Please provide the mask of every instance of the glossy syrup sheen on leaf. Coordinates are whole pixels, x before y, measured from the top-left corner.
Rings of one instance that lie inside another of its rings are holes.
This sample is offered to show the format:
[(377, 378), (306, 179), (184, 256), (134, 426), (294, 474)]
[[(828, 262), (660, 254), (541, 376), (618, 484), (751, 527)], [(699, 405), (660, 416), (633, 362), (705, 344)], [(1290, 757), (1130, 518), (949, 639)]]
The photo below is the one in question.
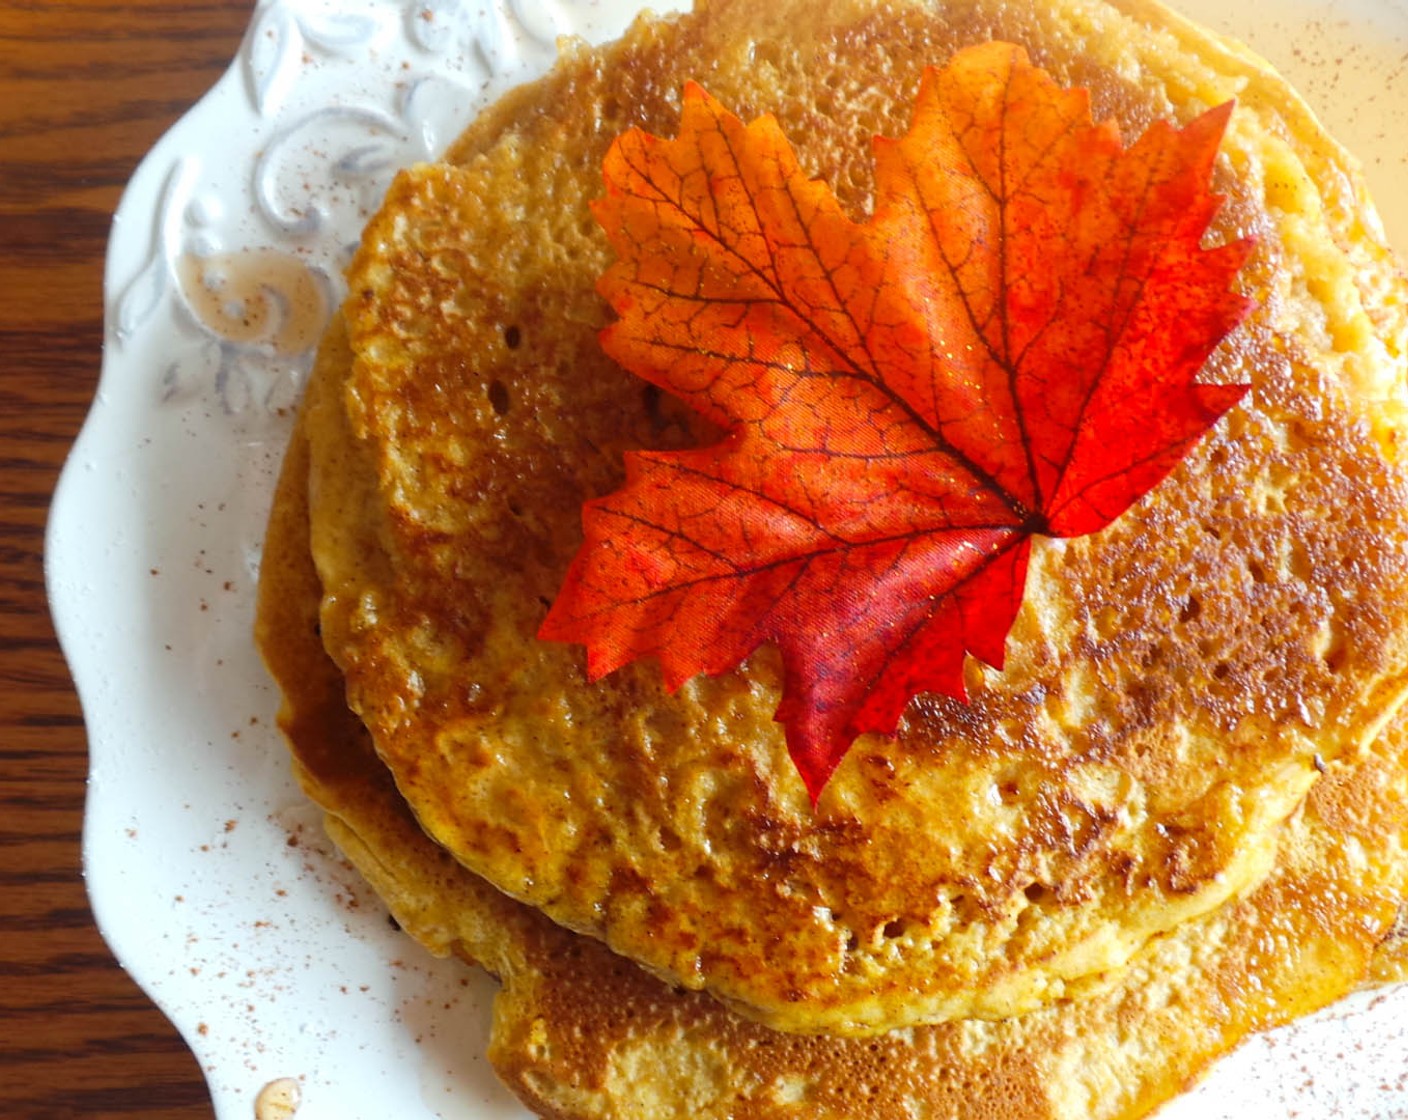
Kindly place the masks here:
[(777, 711), (793, 759), (814, 799), (857, 735), (890, 731), (918, 692), (963, 696), (967, 654), (1000, 668), (1005, 639), (1020, 605), (1032, 535), (1074, 537), (1104, 528), (1160, 481), (1248, 387), (1197, 382), (1207, 356), (1251, 307), (1231, 286), (1252, 244), (1201, 245), (1220, 200), (1207, 187), (1230, 102), (1179, 128), (1157, 122), (1127, 149), (1113, 124), (1092, 124), (1085, 91), (1062, 89), (1016, 46), (992, 42), (967, 49), (923, 79), (908, 134), (875, 142), (876, 208), (868, 221), (853, 221), (826, 184), (807, 177), (771, 117), (745, 125), (696, 85), (687, 86), (678, 138), (666, 141), (634, 129), (615, 142), (604, 164), (607, 194), (595, 211), (618, 257), (599, 287), (620, 318), (602, 334), (606, 352), (632, 372), (679, 397), (726, 433), (718, 443), (689, 451), (628, 454), (625, 486), (585, 505), (585, 540), (540, 636), (584, 643), (594, 678), (644, 656), (659, 658), (668, 687), (734, 667), (765, 642), (781, 649), (786, 685)]

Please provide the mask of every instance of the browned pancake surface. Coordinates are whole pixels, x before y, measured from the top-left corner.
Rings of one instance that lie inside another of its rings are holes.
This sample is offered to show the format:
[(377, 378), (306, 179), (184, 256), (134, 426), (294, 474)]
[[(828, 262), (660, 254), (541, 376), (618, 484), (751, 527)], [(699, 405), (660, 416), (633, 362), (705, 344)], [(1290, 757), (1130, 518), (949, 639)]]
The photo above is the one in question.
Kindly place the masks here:
[[(1364, 210), (1353, 169), (1279, 80), (1240, 53), (1144, 6), (1127, 15), (1095, 3), (713, 3), (695, 18), (640, 24), (618, 47), (573, 51), (550, 77), (486, 114), (442, 165), (416, 169), (398, 179), (349, 276), (348, 361), (322, 371), (328, 385), (309, 412), (314, 550), (324, 592), (322, 632), (357, 712), (420, 822), (455, 857), (502, 889), (686, 987), (704, 987), (776, 1027), (860, 1033), (963, 1015), (1005, 1016), (1100, 988), (1146, 940), (1250, 890), (1272, 868), (1279, 832), (1324, 763), (1356, 756), (1400, 703), (1408, 667), (1408, 494), (1398, 452), (1404, 334), (1402, 285)], [(971, 704), (920, 696), (894, 739), (861, 739), (813, 812), (772, 722), (780, 671), (766, 649), (738, 671), (664, 695), (654, 665), (637, 665), (589, 685), (580, 651), (533, 637), (580, 538), (580, 503), (619, 485), (623, 449), (681, 446), (710, 435), (600, 355), (595, 336), (606, 314), (592, 287), (608, 252), (588, 213), (606, 144), (628, 124), (673, 133), (681, 83), (696, 78), (743, 116), (776, 112), (804, 161), (860, 213), (870, 199), (869, 135), (901, 133), (921, 68), (991, 36), (1020, 42), (1062, 82), (1090, 86), (1097, 116), (1113, 115), (1132, 139), (1156, 116), (1185, 120), (1233, 94), (1240, 99), (1216, 180), (1229, 199), (1213, 239), (1255, 235), (1260, 245), (1242, 280), (1262, 308), (1216, 355), (1207, 377), (1252, 382), (1254, 391), (1163, 485), (1105, 533), (1038, 549), (1003, 673), (969, 669)]]

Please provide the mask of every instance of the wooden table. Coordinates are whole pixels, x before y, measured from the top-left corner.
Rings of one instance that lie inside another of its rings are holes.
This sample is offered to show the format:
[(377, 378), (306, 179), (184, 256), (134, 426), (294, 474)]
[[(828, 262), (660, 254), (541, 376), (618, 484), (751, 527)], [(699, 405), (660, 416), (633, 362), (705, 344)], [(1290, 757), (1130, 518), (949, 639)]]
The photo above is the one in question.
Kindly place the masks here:
[(81, 713), (46, 610), (41, 551), (49, 499), (68, 448), (82, 424), (98, 377), (103, 336), (102, 269), (110, 218), (126, 180), (144, 153), (229, 64), (249, 19), (250, 0), (18, 0), (0, 7), (0, 471), (0, 904), (0, 1115), (10, 1120), (131, 1117), (153, 1120), (210, 1118), (209, 1096), (195, 1062), (170, 1025), (115, 963), (92, 924), (80, 872), (80, 839), (87, 758)]

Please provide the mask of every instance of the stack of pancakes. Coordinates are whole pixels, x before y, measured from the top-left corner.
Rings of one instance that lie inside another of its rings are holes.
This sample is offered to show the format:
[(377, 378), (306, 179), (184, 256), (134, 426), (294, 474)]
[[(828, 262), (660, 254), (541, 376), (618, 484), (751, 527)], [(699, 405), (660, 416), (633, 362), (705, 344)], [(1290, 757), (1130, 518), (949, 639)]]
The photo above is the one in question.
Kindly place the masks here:
[[(1408, 886), (1408, 726), (1394, 714), (1408, 693), (1408, 294), (1352, 163), (1266, 63), (1149, 2), (1011, 0), (714, 0), (686, 17), (639, 20), (618, 44), (567, 48), (554, 72), (493, 106), (438, 163), (400, 174), (349, 272), (349, 298), (324, 339), (281, 479), (263, 559), (258, 639), (286, 698), (282, 718), (301, 778), (333, 835), (410, 933), (436, 953), (458, 953), (501, 978), (490, 1057), (508, 1084), (542, 1115), (569, 1117), (1138, 1117), (1168, 1098), (1240, 1038), (1400, 971), (1394, 929)], [(1254, 388), (1168, 479), (1105, 532), (1037, 546), (1003, 671), (968, 666), (969, 704), (925, 694), (913, 700), (895, 736), (859, 739), (813, 808), (774, 721), (782, 670), (768, 648), (735, 671), (667, 693), (648, 662), (589, 683), (581, 650), (534, 637), (581, 538), (580, 505), (620, 485), (625, 450), (690, 446), (715, 437), (697, 418), (605, 359), (596, 340), (608, 314), (593, 286), (611, 257), (590, 213), (607, 145), (628, 126), (673, 135), (683, 83), (695, 79), (743, 118), (774, 113), (805, 166), (862, 216), (872, 193), (870, 137), (903, 133), (921, 73), (969, 43), (1012, 41), (1132, 139), (1159, 118), (1182, 123), (1232, 97), (1238, 101), (1213, 180), (1226, 199), (1209, 240), (1257, 239), (1239, 283), (1259, 306), (1210, 361), (1202, 377)]]

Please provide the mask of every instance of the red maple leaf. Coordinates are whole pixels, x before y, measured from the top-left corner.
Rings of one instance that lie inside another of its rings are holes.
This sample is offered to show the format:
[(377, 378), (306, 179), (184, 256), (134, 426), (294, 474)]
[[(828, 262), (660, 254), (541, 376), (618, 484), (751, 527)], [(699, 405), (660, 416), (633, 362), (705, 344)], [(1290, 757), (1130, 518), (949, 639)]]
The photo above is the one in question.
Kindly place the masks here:
[(1220, 201), (1207, 187), (1230, 103), (1179, 129), (1158, 122), (1127, 150), (1113, 124), (1092, 125), (1085, 90), (1062, 90), (1012, 45), (991, 42), (925, 74), (908, 135), (875, 141), (877, 204), (869, 221), (853, 222), (825, 184), (806, 177), (772, 117), (746, 126), (695, 85), (686, 88), (679, 137), (667, 141), (633, 129), (616, 140), (604, 163), (607, 193), (595, 212), (619, 257), (599, 287), (620, 318), (602, 334), (605, 350), (628, 370), (680, 397), (727, 433), (718, 444), (684, 452), (628, 454), (624, 487), (584, 507), (585, 539), (539, 636), (585, 643), (593, 680), (638, 657), (658, 657), (667, 687), (734, 667), (766, 641), (782, 652), (785, 688), (776, 716), (813, 799), (860, 733), (892, 733), (910, 698), (925, 690), (964, 698), (963, 661), (969, 653), (998, 668), (1022, 594), (1032, 535), (1075, 536), (1102, 529), (1158, 482), (1248, 387), (1196, 383), (1198, 369), (1251, 306), (1230, 287), (1251, 246), (1246, 240), (1206, 250), (1199, 244)]

